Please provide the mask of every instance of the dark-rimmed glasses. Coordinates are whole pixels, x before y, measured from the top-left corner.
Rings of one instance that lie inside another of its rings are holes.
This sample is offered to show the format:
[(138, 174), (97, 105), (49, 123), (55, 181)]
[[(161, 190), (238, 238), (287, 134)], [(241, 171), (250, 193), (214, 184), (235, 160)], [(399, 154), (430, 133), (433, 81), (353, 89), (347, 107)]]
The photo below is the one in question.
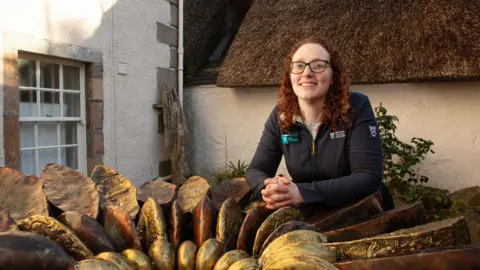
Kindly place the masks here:
[(296, 61), (291, 63), (290, 68), (290, 72), (293, 74), (298, 74), (303, 73), (306, 67), (309, 66), (311, 71), (315, 73), (319, 73), (324, 72), (326, 68), (330, 65), (330, 62), (326, 60), (315, 60), (308, 63), (307, 63), (300, 61)]

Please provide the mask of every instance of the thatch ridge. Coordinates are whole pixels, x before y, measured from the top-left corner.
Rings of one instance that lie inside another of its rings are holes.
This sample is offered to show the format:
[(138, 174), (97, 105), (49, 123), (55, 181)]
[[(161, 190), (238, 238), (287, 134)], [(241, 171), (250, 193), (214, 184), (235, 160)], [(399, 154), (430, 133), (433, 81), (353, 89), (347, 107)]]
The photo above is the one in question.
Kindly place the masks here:
[(218, 86), (229, 87), (279, 85), (284, 58), (293, 44), (300, 39), (316, 33), (329, 39), (341, 52), (353, 84), (427, 81), (432, 80), (449, 80), (478, 79), (480, 75), (480, 1), (442, 0), (356, 0), (352, 1), (340, 0), (324, 0), (320, 1), (306, 0), (255, 0), (246, 17), (222, 65), (217, 82)]

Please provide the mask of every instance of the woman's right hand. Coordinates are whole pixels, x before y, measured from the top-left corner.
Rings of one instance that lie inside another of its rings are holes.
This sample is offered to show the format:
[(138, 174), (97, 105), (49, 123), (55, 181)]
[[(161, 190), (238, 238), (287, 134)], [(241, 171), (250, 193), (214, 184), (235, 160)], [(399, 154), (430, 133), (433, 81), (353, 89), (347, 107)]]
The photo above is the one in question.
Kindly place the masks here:
[(263, 200), (267, 203), (266, 208), (273, 210), (286, 206), (294, 204), (294, 198), (293, 198), (289, 188), (290, 180), (284, 177), (277, 176), (273, 178), (269, 178), (264, 181), (265, 188), (261, 192)]

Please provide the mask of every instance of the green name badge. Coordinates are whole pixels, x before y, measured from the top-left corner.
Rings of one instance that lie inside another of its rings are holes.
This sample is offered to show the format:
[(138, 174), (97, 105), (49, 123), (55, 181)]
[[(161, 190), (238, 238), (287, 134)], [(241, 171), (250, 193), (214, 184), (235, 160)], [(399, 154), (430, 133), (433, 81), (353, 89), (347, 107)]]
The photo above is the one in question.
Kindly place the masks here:
[(281, 136), (282, 138), (282, 144), (298, 144), (299, 142), (298, 134), (285, 134)]

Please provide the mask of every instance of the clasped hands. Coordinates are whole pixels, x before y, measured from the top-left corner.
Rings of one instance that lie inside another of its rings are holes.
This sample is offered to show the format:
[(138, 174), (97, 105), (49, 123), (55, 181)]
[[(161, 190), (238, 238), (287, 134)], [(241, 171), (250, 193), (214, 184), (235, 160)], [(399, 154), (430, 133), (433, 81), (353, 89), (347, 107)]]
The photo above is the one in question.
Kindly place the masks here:
[(273, 178), (269, 178), (264, 181), (265, 188), (261, 190), (262, 198), (266, 203), (266, 208), (268, 209), (275, 210), (282, 207), (292, 205), (296, 205), (301, 203), (304, 201), (302, 197), (296, 184), (288, 179), (282, 176), (276, 176)]

